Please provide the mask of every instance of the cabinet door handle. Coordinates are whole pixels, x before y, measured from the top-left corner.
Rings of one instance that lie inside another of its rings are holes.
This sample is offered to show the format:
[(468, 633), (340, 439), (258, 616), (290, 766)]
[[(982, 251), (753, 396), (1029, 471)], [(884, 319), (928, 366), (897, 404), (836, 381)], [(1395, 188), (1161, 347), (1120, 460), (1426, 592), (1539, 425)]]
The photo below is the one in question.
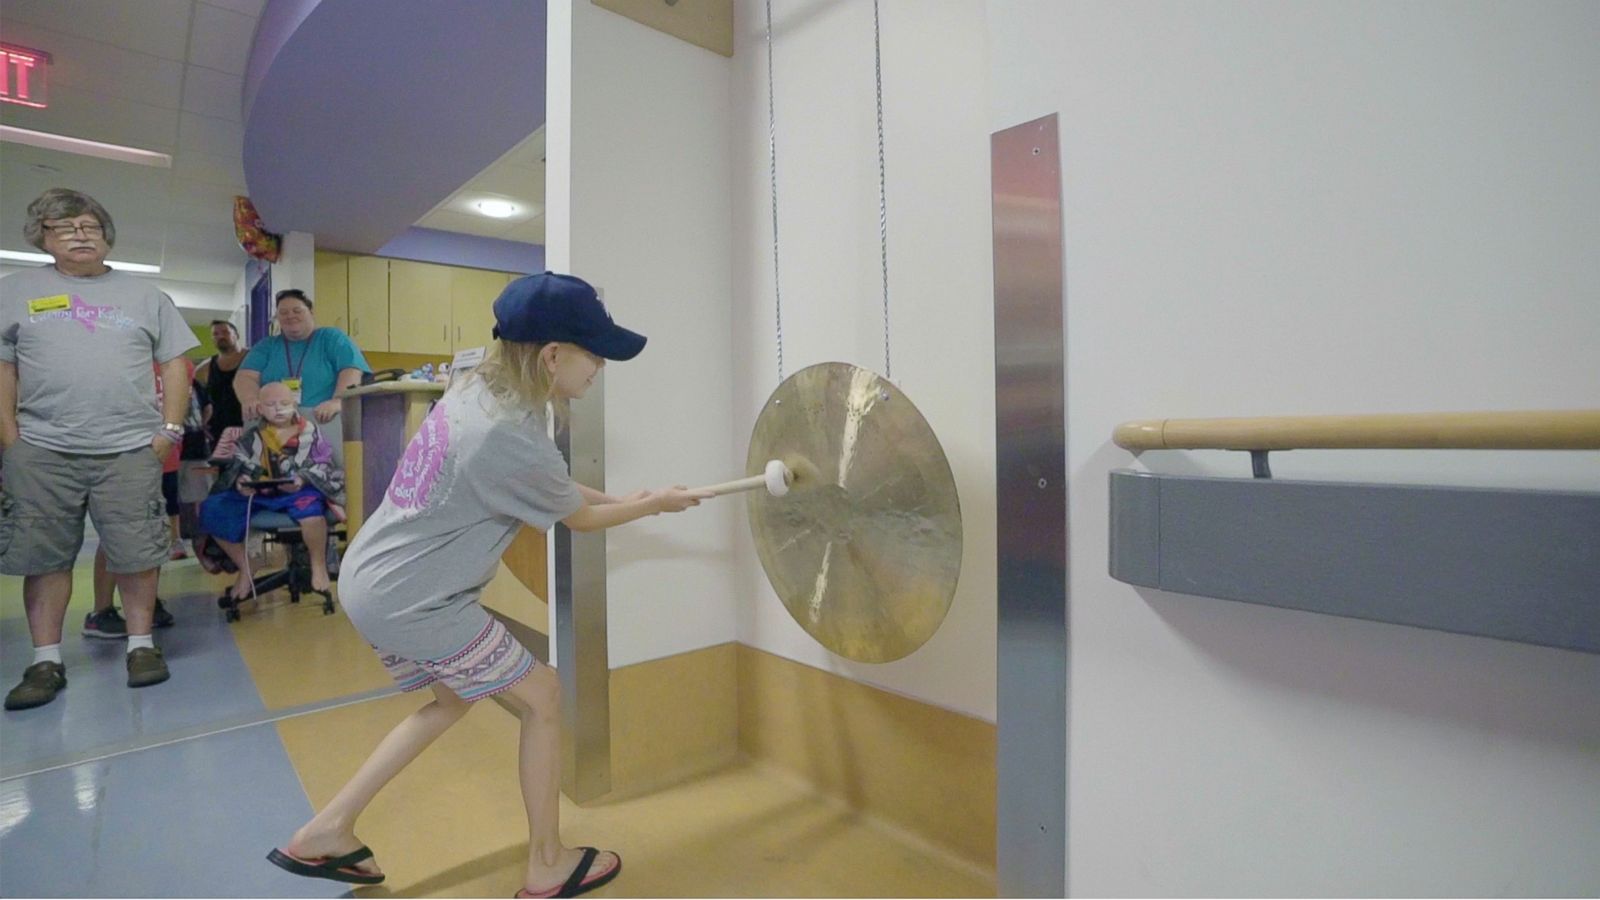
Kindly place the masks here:
[(456, 340), (459, 342), (461, 339), (461, 327), (457, 325), (456, 332)]
[(352, 329), (353, 334), (359, 334), (359, 319), (358, 317), (353, 320), (353, 324)]
[(441, 339), (447, 342), (449, 338), (448, 333), (449, 326), (445, 324), (442, 328)]

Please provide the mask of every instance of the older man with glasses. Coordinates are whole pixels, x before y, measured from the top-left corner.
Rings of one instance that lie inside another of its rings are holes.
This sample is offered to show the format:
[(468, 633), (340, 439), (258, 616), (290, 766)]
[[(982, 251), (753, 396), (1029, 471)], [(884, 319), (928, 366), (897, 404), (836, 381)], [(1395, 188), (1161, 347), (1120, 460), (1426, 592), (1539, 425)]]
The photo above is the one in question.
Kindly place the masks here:
[[(170, 298), (151, 283), (109, 268), (104, 262), (117, 237), (111, 217), (95, 199), (73, 190), (50, 189), (29, 205), (23, 233), (30, 243), (51, 255), (54, 263), (0, 278), (0, 560), (0, 573), (24, 576), (23, 596), (35, 657), (3, 704), (10, 711), (48, 704), (67, 684), (59, 645), (72, 588), (72, 570), (82, 544), (85, 512), (90, 516), (123, 600), (128, 634), (127, 685), (138, 688), (166, 681), (170, 671), (151, 634), (159, 568), (172, 546), (161, 493), (162, 459), (181, 440), (190, 389), (183, 353), (199, 344)], [(151, 361), (158, 364), (166, 389), (158, 408)]]

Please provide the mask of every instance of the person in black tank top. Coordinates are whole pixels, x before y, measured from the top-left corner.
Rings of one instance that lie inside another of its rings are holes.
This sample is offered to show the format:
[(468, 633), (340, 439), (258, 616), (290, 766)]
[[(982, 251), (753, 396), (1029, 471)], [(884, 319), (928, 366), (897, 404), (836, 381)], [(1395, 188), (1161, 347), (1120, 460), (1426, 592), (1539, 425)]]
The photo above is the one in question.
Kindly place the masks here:
[[(243, 349), (235, 325), (225, 320), (214, 320), (211, 324), (212, 338), (219, 352), (205, 363), (205, 386), (210, 396), (213, 409), (207, 428), (215, 445), (225, 428), (243, 425), (240, 402), (234, 388), (234, 381), (243, 358)], [(232, 368), (224, 369), (220, 359), (224, 355), (232, 357)]]

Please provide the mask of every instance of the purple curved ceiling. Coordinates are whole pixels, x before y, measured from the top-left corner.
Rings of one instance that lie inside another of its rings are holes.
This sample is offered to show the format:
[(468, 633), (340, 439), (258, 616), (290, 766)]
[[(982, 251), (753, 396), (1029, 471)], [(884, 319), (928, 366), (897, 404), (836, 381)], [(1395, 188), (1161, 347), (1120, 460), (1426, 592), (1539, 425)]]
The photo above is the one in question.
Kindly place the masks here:
[(475, 0), (465, 3), (430, 0), (269, 0), (257, 31), (245, 81), (244, 171), (251, 196), (268, 229), (316, 233), (318, 246), (372, 254), (545, 122), (546, 3), (541, 0)]

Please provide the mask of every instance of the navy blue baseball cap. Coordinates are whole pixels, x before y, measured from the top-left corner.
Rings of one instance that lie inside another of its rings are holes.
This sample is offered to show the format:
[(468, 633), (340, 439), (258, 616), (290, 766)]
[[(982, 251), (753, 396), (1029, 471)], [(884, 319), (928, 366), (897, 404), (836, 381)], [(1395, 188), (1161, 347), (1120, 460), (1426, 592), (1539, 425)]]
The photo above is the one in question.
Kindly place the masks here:
[(617, 325), (610, 316), (591, 285), (577, 277), (548, 271), (512, 280), (492, 305), (496, 323), (493, 332), (494, 338), (527, 343), (565, 342), (579, 346), (605, 359), (623, 361), (637, 356), (645, 346), (646, 337)]

